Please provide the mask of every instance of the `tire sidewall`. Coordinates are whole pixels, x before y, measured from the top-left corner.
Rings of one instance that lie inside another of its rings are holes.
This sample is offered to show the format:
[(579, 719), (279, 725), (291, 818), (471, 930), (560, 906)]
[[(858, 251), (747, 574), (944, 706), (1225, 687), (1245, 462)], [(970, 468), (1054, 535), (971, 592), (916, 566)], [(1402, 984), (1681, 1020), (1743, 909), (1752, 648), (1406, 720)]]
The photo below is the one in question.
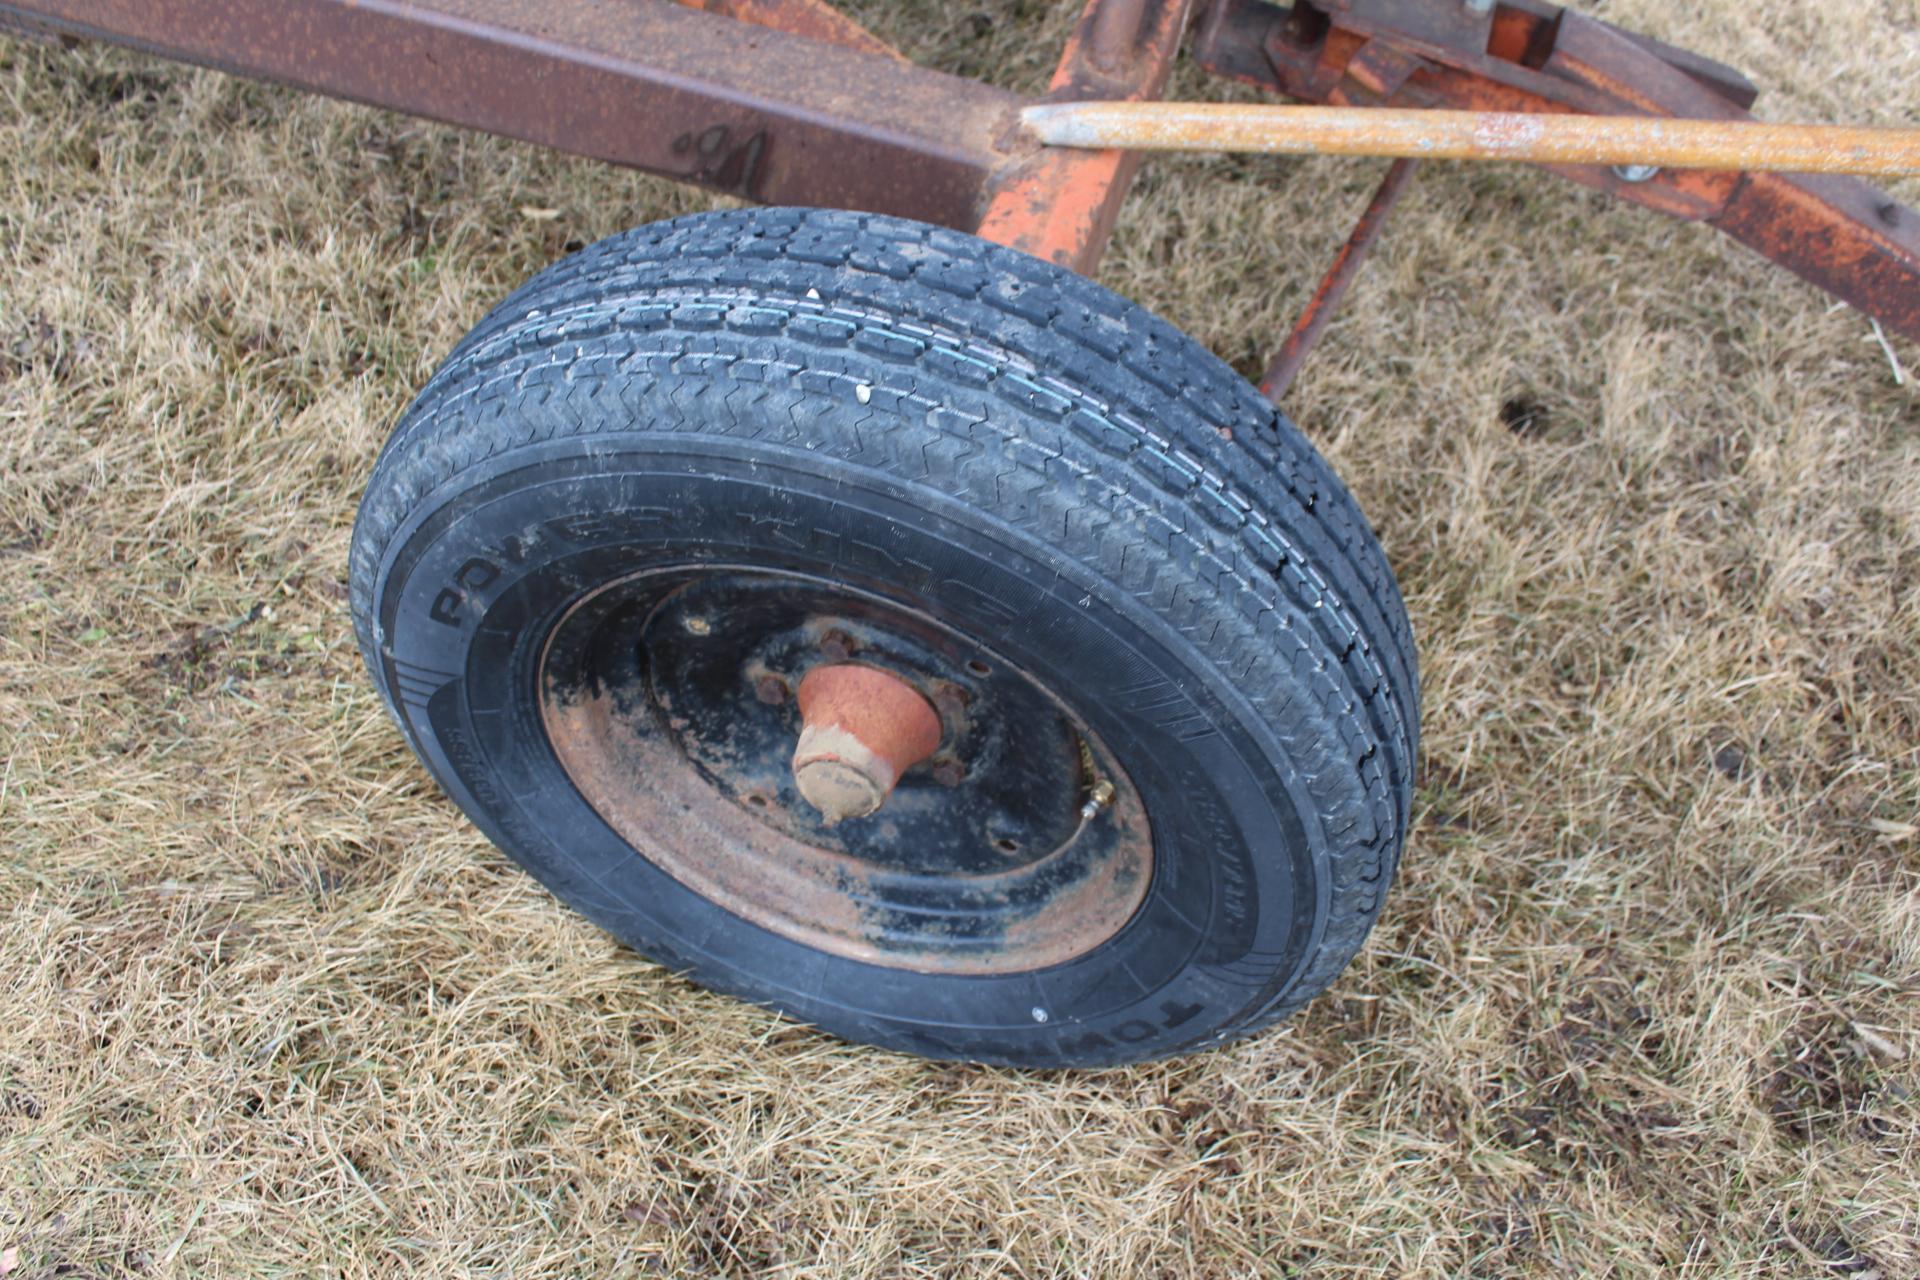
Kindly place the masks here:
[[(925, 486), (803, 449), (688, 434), (613, 431), (519, 448), (462, 472), (418, 504), (387, 545), (372, 595), (377, 678), (409, 737), (438, 780), (484, 832), (568, 904), (656, 960), (707, 985), (761, 1002), (845, 1037), (929, 1056), (1023, 1065), (1097, 1065), (1164, 1056), (1208, 1042), (1295, 981), (1326, 915), (1326, 840), (1310, 798), (1263, 722), (1188, 638), (1160, 616), (1010, 524)], [(999, 653), (1061, 696), (1119, 758), (1141, 793), (1154, 828), (1154, 872), (1143, 907), (1120, 933), (1077, 959), (1041, 971), (991, 976), (916, 973), (816, 951), (723, 911), (640, 857), (575, 790), (547, 740), (538, 709), (538, 669), (546, 640), (569, 607), (624, 575), (672, 566), (744, 566), (821, 573), (925, 611)]]

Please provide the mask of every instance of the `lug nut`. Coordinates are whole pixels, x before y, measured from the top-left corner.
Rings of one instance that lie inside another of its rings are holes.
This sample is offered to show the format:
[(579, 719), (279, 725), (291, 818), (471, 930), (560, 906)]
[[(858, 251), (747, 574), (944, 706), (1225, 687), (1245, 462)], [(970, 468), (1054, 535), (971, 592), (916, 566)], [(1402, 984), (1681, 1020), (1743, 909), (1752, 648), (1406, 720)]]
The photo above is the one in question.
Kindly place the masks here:
[(932, 696), (935, 707), (946, 720), (957, 723), (965, 713), (968, 700), (963, 690), (952, 684), (943, 682), (936, 687)]
[(788, 693), (786, 682), (778, 676), (769, 674), (760, 677), (755, 684), (755, 693), (759, 702), (771, 706), (779, 706), (784, 704), (787, 699)]
[(964, 781), (967, 772), (965, 766), (957, 760), (950, 758), (944, 758), (935, 762), (931, 770), (932, 777), (938, 784), (948, 787), (956, 787)]
[(836, 628), (825, 633), (821, 638), (818, 646), (821, 653), (828, 661), (837, 663), (846, 661), (853, 653), (856, 647), (852, 638), (843, 630)]

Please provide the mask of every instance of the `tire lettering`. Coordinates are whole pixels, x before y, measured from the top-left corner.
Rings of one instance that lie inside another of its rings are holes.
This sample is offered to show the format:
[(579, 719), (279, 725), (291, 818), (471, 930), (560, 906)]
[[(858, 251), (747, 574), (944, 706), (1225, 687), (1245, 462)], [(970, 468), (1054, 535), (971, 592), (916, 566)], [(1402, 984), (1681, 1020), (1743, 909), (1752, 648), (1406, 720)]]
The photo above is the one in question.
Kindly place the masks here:
[(523, 821), (519, 809), (495, 784), (494, 775), (483, 755), (449, 714), (444, 724), (437, 715), (431, 720), (432, 730), (455, 775), (473, 794), (487, 815), (517, 844), (530, 846), (540, 841), (540, 836)]
[(542, 528), (563, 541), (578, 544), (594, 543), (655, 532), (672, 523), (672, 513), (662, 509), (652, 508), (635, 508), (627, 510), (580, 514), (555, 518), (544, 523)]
[(1204, 1011), (1204, 1006), (1199, 1004), (1181, 1005), (1169, 999), (1161, 1004), (1161, 1012), (1165, 1016), (1162, 1024), (1163, 1028), (1171, 1030), (1190, 1020)]
[[(878, 543), (856, 540), (835, 530), (818, 528), (762, 513), (738, 512), (738, 517), (744, 527), (760, 538), (812, 553), (835, 565), (851, 565), (886, 572), (903, 585), (922, 591), (930, 590), (937, 582), (942, 587), (963, 585), (936, 579), (932, 566), (898, 555)], [(996, 611), (1003, 609), (997, 600), (992, 605)]]
[(1089, 1032), (1072, 1039), (1062, 1038), (1058, 1043), (1058, 1054), (1062, 1057), (1072, 1054), (1097, 1050), (1112, 1050), (1113, 1042), (1106, 1036), (1096, 1032)]
[(482, 590), (498, 579), (502, 571), (500, 567), (486, 560), (477, 557), (468, 560), (454, 575), (454, 583), (474, 591)]
[(1246, 919), (1249, 914), (1250, 887), (1243, 869), (1233, 858), (1221, 858), (1218, 864), (1221, 880), (1222, 905), (1226, 916), (1235, 921)]
[(465, 598), (462, 594), (450, 588), (441, 590), (435, 598), (430, 609), (430, 616), (432, 620), (447, 626), (457, 628), (461, 625), (459, 617), (459, 608)]
[(429, 610), (431, 620), (458, 630), (464, 623), (462, 614), (471, 594), (483, 591), (498, 581), (503, 573), (502, 563), (522, 567), (539, 549), (546, 535), (569, 543), (582, 544), (608, 541), (654, 531), (671, 522), (672, 513), (658, 508), (641, 508), (632, 510), (564, 516), (543, 522), (538, 531), (527, 536), (509, 535), (487, 553), (494, 558), (474, 557), (466, 560), (434, 598)]
[(470, 592), (483, 590), (499, 578), (502, 571), (499, 566), (478, 556), (466, 561), (454, 574), (450, 583), (437, 594), (429, 610), (432, 620), (457, 629), (461, 625), (461, 612)]
[(530, 554), (538, 545), (537, 541), (510, 535), (503, 540), (496, 554), (498, 558), (517, 566), (524, 564)]

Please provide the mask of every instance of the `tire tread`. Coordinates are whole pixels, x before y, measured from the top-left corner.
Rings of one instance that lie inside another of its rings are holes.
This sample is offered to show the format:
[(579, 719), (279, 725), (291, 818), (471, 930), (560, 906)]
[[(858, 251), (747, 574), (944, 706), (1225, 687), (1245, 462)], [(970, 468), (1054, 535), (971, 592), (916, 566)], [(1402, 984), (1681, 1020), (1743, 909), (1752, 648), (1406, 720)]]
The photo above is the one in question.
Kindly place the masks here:
[[(371, 667), (381, 670), (371, 620), (378, 568), (401, 525), (434, 488), (492, 457), (561, 431), (580, 434), (610, 420), (592, 401), (608, 393), (626, 406), (671, 381), (670, 416), (653, 430), (731, 432), (767, 419), (749, 408), (779, 394), (831, 405), (803, 428), (792, 398), (780, 444), (805, 446), (827, 420), (848, 458), (967, 498), (1053, 543), (1158, 610), (1243, 686), (1270, 662), (1283, 662), (1317, 705), (1265, 709), (1304, 727), (1290, 754), (1323, 812), (1332, 895), (1322, 939), (1302, 970), (1264, 990), (1217, 1033), (1237, 1039), (1287, 1016), (1326, 986), (1352, 959), (1379, 912), (1405, 838), (1418, 740), (1418, 677), (1408, 616), (1384, 553), (1351, 496), (1292, 423), (1210, 353), (1157, 317), (1081, 276), (969, 236), (893, 218), (824, 210), (748, 209), (655, 223), (598, 243), (537, 275), (467, 334), (422, 391), (379, 457), (354, 534), (350, 580), (357, 632)], [(885, 429), (875, 407), (923, 412), (934, 440)]]

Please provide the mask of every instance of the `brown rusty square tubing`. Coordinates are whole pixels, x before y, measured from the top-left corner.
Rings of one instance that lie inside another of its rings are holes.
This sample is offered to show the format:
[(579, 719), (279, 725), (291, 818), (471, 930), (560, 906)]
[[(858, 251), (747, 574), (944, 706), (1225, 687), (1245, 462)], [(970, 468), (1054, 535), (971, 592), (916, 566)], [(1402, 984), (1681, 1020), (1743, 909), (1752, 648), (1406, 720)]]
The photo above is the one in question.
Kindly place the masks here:
[(206, 0), (0, 0), (0, 15), (231, 72), (492, 132), (640, 169), (759, 201), (887, 212), (963, 228), (975, 225), (989, 176), (1034, 151), (1014, 127), (1019, 98), (986, 85), (912, 66), (892, 58), (753, 26), (663, 0)]
[(1772, 124), (1744, 121), (1562, 114), (1194, 103), (1090, 103), (1039, 104), (1023, 111), (1023, 121), (1039, 140), (1051, 146), (1306, 155), (1331, 154), (1392, 158), (1498, 161), (1570, 165), (1646, 165), (1660, 168), (1824, 174), (1904, 175), (1920, 173), (1920, 130)]

